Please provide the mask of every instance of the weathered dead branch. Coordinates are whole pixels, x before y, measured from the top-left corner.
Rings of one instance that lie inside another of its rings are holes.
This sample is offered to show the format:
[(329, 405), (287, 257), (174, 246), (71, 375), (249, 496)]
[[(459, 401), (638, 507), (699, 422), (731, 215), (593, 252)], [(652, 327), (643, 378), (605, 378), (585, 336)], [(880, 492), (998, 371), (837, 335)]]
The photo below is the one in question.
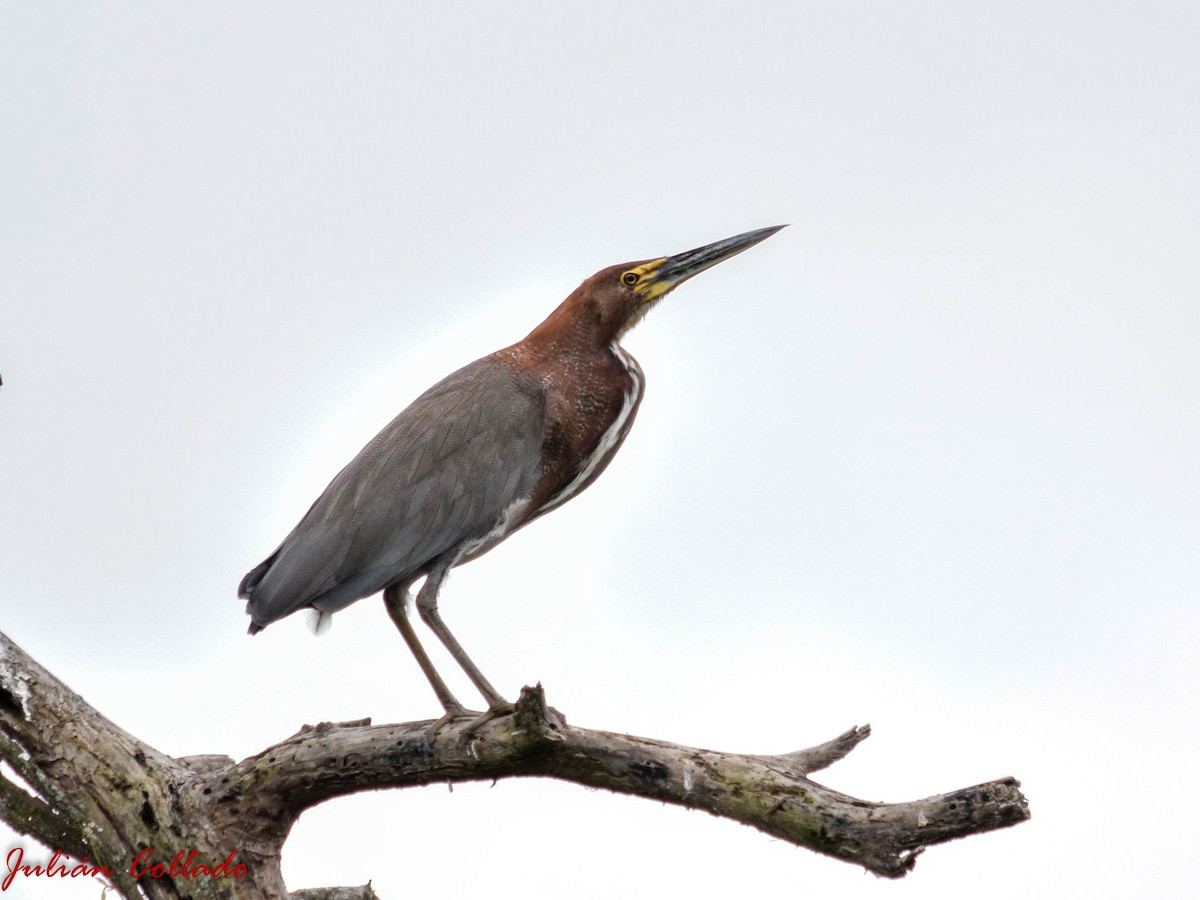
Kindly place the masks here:
[[(279, 868), (281, 849), (294, 822), (304, 810), (336, 797), (369, 789), (517, 777), (550, 777), (707, 811), (887, 877), (903, 877), (929, 845), (1019, 823), (1030, 816), (1016, 779), (1007, 778), (907, 803), (870, 803), (841, 794), (809, 779), (808, 775), (839, 760), (870, 734), (868, 727), (856, 728), (816, 747), (774, 757), (725, 753), (572, 726), (547, 706), (541, 687), (523, 689), (515, 713), (471, 732), (465, 723), (452, 723), (434, 732), (431, 721), (372, 726), (369, 720), (312, 726), (239, 763), (220, 755), (171, 758), (149, 747), (110, 722), (0, 633), (0, 755), (24, 781), (28, 791), (0, 772), (0, 818), (49, 847), (109, 868), (115, 885), (128, 898), (278, 898), (288, 896)], [(139, 877), (134, 860), (148, 847), (156, 848), (150, 862), (169, 867), (176, 847), (196, 851), (196, 865), (228, 864), (213, 876)], [(376, 895), (369, 886), (298, 891), (292, 897), (368, 900)]]

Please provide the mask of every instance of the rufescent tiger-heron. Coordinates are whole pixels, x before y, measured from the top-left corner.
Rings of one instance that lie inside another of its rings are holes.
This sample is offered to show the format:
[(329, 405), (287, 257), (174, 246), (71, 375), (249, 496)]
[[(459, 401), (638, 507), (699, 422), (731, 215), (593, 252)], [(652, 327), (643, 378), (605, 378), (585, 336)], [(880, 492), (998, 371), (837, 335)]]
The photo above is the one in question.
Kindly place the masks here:
[(301, 609), (315, 610), (314, 632), (324, 630), (333, 613), (382, 590), (387, 611), (441, 702), (447, 719), (473, 715), (451, 693), (419, 641), (406, 610), (410, 585), (424, 576), (415, 604), (420, 615), (487, 701), (489, 719), (512, 708), (477, 668), (445, 624), (438, 609), (439, 588), (451, 568), (478, 557), (527, 524), (577, 495), (599, 476), (624, 441), (641, 402), (645, 380), (639, 364), (620, 346), (620, 339), (664, 296), (688, 279), (762, 241), (785, 226), (755, 230), (673, 256), (611, 266), (588, 278), (524, 339), (461, 368), (427, 390), (395, 418), (335, 477), (281, 545), (242, 579), (238, 595), (247, 600), (251, 634)]

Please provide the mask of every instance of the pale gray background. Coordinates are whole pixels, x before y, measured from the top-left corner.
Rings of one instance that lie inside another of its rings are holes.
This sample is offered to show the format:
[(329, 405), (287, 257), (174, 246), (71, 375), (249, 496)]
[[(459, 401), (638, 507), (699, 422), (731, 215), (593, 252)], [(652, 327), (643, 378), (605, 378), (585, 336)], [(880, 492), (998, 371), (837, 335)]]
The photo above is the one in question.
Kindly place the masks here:
[[(451, 578), (441, 608), (477, 661), (506, 695), (537, 679), (575, 723), (736, 751), (787, 752), (869, 720), (875, 736), (820, 780), (862, 798), (906, 800), (1012, 773), (1022, 779), (1036, 816), (1028, 825), (931, 851), (905, 883), (890, 883), (709, 816), (543, 781), (382, 793), (333, 802), (304, 816), (284, 852), (291, 887), (373, 881), (382, 896), (515, 896), (535, 870), (549, 897), (1184, 897), (1194, 890), (1200, 546), (1200, 309), (1198, 305), (1200, 16), (1194, 3), (648, 3), (562, 4), (6, 4), (0, 12), (0, 627), (114, 720), (166, 752), (250, 754), (316, 720), (426, 718), (439, 709), (376, 599), (354, 605), (317, 641), (296, 616), (251, 639), (234, 589), (363, 442), (434, 379), (527, 333), (585, 276), (611, 263), (688, 249), (751, 228), (790, 221), (791, 228), (674, 293), (626, 341), (648, 373), (647, 397), (626, 448), (595, 488)], [(97, 884), (36, 882), (9, 896), (96, 897)]]

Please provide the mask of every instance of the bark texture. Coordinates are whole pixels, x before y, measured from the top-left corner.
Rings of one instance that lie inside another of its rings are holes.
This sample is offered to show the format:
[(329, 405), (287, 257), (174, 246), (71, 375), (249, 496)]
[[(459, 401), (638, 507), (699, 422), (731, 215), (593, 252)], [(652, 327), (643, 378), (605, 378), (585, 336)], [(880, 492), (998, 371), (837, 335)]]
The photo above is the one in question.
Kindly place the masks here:
[[(126, 897), (264, 900), (271, 898), (373, 900), (371, 885), (287, 892), (280, 870), (280, 854), (291, 827), (305, 809), (339, 796), (370, 789), (531, 776), (550, 777), (702, 810), (753, 826), (778, 838), (889, 877), (904, 876), (927, 846), (1023, 822), (1031, 813), (1015, 779), (1005, 778), (906, 803), (872, 803), (837, 793), (807, 777), (846, 755), (870, 733), (868, 727), (854, 728), (817, 747), (777, 756), (732, 754), (571, 726), (547, 705), (541, 687), (523, 689), (514, 713), (472, 731), (462, 722), (434, 729), (432, 721), (372, 726), (369, 720), (313, 725), (241, 762), (219, 755), (169, 758), (110, 722), (0, 633), (0, 756), (25, 784), (0, 770), (0, 819), (49, 847), (109, 868), (114, 886)], [(175, 848), (196, 849), (195, 860), (209, 867), (226, 861), (226, 869), (211, 875), (168, 874)], [(168, 870), (166, 877), (134, 876), (156, 862)], [(131, 865), (148, 847), (154, 849), (131, 874)]]

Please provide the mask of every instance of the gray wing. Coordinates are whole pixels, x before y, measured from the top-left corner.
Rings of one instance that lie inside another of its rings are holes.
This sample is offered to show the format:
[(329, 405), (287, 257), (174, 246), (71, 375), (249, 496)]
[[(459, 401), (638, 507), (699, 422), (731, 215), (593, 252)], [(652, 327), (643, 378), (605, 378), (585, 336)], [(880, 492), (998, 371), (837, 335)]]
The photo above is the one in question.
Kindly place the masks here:
[(529, 496), (538, 477), (544, 426), (544, 395), (536, 381), (525, 379), (489, 357), (472, 363), (433, 386), (385, 427), (334, 479), (276, 551), (243, 579), (238, 594), (247, 599), (252, 632), (301, 608), (314, 605), (331, 613), (388, 585), (416, 577), (436, 557), (492, 530), (512, 503)]

